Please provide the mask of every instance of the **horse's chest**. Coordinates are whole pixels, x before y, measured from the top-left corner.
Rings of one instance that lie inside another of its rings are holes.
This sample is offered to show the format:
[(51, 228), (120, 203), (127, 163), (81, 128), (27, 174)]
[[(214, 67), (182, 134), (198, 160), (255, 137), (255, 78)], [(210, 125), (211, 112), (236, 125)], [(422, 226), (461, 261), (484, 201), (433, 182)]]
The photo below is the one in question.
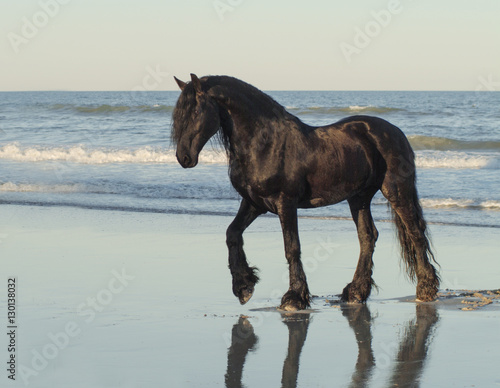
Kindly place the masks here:
[(274, 194), (283, 190), (283, 180), (279, 171), (266, 171), (266, 169), (250, 168), (246, 168), (236, 163), (231, 163), (230, 179), (233, 186), (241, 196), (249, 200), (258, 206), (272, 212), (275, 212), (274, 202), (272, 199)]

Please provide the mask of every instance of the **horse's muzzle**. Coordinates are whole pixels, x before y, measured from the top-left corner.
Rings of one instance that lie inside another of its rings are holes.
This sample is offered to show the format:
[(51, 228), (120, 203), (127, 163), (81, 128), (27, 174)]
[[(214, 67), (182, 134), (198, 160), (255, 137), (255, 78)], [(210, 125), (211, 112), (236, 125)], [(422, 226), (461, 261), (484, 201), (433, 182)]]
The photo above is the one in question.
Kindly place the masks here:
[(176, 156), (178, 161), (180, 165), (184, 168), (192, 168), (196, 166), (198, 162), (198, 158), (196, 157), (192, 157), (186, 153), (184, 154), (179, 155), (177, 151)]

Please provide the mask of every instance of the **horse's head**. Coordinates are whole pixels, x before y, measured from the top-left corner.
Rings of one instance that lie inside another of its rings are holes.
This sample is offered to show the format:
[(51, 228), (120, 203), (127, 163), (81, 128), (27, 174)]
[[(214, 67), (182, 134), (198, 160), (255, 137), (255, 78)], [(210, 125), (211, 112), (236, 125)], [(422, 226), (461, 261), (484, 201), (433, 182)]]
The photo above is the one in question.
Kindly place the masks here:
[(187, 83), (181, 81), (174, 77), (182, 92), (178, 100), (173, 113), (172, 140), (177, 147), (176, 152), (176, 158), (183, 168), (191, 168), (197, 166), (199, 153), (210, 138), (216, 134), (220, 127), (220, 119), (219, 108), (215, 100), (208, 95), (202, 88), (201, 82), (196, 75), (191, 74), (191, 82)]

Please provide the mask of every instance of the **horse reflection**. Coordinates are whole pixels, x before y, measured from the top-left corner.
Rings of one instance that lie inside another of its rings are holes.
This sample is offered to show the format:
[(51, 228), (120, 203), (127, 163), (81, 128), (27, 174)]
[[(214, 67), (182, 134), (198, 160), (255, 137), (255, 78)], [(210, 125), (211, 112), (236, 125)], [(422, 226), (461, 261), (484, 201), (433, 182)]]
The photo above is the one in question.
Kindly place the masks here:
[(288, 328), (289, 335), (287, 356), (284, 362), (281, 382), (283, 387), (296, 387), (299, 368), (299, 361), (301, 352), (305, 342), (310, 321), (310, 314), (299, 314), (289, 313), (287, 314), (283, 313), (282, 316), (283, 321)]
[[(245, 316), (241, 316), (233, 327), (231, 337), (231, 345), (228, 350), (227, 371), (225, 375), (225, 385), (229, 388), (236, 388), (245, 387), (242, 383), (242, 374), (244, 365), (248, 352), (253, 350), (258, 341), (257, 337), (254, 333), (253, 327)], [(288, 342), (288, 352), (283, 366), (282, 377), (282, 387), (296, 387), (299, 368), (299, 361), (301, 352), (306, 339), (310, 318), (310, 314), (282, 313), (283, 322), (288, 328), (289, 337)]]
[(368, 383), (375, 365), (375, 360), (372, 348), (372, 335), (371, 330), (372, 318), (371, 313), (366, 304), (345, 304), (341, 306), (342, 315), (347, 318), (349, 325), (354, 332), (358, 348), (358, 355), (354, 373), (352, 375), (350, 387), (357, 388), (366, 387)]
[(419, 380), (422, 374), (430, 342), (428, 338), (432, 338), (431, 334), (435, 325), (439, 320), (439, 316), (434, 305), (426, 304), (417, 304), (416, 309), (416, 318), (408, 323), (404, 337), (400, 343), (400, 347), (396, 359), (396, 364), (393, 370), (390, 386), (418, 388), (421, 385)]
[(236, 324), (233, 326), (231, 338), (231, 345), (228, 351), (227, 368), (227, 372), (225, 376), (225, 383), (226, 387), (236, 388), (243, 387), (242, 382), (241, 383), (243, 369), (247, 354), (251, 350), (253, 350), (258, 341), (257, 337), (254, 333), (253, 327), (245, 316), (241, 316)]
[[(406, 324), (403, 337), (400, 342), (393, 369), (387, 386), (419, 388), (420, 384), (419, 380), (423, 372), (428, 351), (431, 342), (433, 329), (439, 320), (439, 316), (433, 304), (416, 304), (416, 316)], [(369, 387), (376, 367), (376, 359), (373, 352), (372, 324), (373, 320), (370, 310), (366, 304), (341, 304), (341, 311), (354, 333), (358, 348), (358, 356), (349, 386), (355, 388)], [(225, 375), (225, 385), (229, 388), (245, 387), (242, 383), (242, 374), (247, 354), (255, 349), (258, 339), (251, 324), (247, 318), (242, 316), (232, 328), (231, 345), (228, 350), (227, 371)], [(283, 364), (281, 386), (287, 388), (297, 386), (301, 352), (306, 340), (308, 330), (311, 320), (311, 314), (283, 313), (282, 320), (288, 329), (288, 352)]]
[[(405, 387), (418, 388), (420, 384), (419, 379), (423, 371), (433, 329), (439, 318), (435, 305), (431, 304), (416, 304), (416, 316), (406, 324), (403, 337), (400, 342), (394, 366), (388, 386), (393, 387)], [(348, 305), (341, 305), (342, 313), (347, 319), (355, 334), (358, 347), (358, 356), (354, 372), (351, 379), (350, 387), (368, 387), (376, 364), (372, 348), (372, 336), (371, 329), (372, 317), (367, 304)]]

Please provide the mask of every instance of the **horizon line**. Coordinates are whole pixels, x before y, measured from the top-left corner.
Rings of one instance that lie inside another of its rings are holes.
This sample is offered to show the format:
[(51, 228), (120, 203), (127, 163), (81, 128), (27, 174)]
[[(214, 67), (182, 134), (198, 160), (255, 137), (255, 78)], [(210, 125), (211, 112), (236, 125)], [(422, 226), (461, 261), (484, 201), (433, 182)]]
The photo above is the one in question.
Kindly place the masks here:
[[(456, 89), (260, 89), (264, 92), (474, 92), (478, 93), (487, 92), (485, 93), (494, 92), (500, 92), (500, 90), (478, 90)], [(30, 90), (0, 90), (0, 93), (28, 93), (35, 92), (66, 92), (70, 93), (81, 92), (96, 92), (100, 93), (109, 92), (138, 93), (172, 92), (180, 92), (180, 90), (176, 89), (149, 90), (143, 91), (138, 91), (123, 89), (125, 90), (96, 90), (82, 90), (74, 89), (76, 90), (66, 89), (34, 89)]]

